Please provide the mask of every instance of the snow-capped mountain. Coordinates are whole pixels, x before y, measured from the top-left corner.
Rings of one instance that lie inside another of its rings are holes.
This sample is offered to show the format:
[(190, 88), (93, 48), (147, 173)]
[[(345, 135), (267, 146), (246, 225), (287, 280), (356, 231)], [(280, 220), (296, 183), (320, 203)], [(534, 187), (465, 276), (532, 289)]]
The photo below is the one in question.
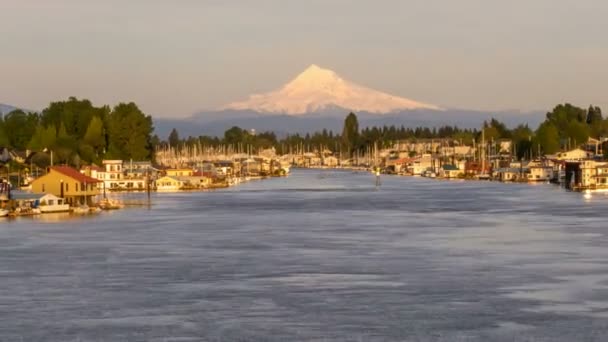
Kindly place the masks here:
[(18, 108), (15, 107), (10, 105), (9, 105), (1, 103), (0, 104), (0, 114), (6, 114)]
[(407, 110), (441, 110), (441, 108), (435, 105), (418, 102), (408, 99), (395, 96), (368, 88), (345, 80), (331, 70), (321, 68), (313, 64), (289, 83), (277, 90), (268, 93), (251, 95), (247, 100), (233, 103), (224, 106), (219, 110), (244, 110), (262, 113), (283, 114), (296, 115), (310, 113), (317, 113), (330, 109), (338, 108), (350, 111), (360, 111), (378, 114), (384, 114)]

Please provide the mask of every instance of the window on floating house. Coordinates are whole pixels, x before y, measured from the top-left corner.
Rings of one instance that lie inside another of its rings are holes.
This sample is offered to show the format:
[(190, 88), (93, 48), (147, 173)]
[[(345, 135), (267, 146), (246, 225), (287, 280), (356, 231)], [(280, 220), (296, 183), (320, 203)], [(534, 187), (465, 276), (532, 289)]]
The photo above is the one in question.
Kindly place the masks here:
[(42, 191), (44, 194), (45, 190), (45, 184), (42, 184)]
[(79, 190), (78, 191), (79, 188), (78, 183), (75, 183), (75, 191), (78, 192)]
[(69, 184), (67, 183), (65, 183), (65, 191), (68, 192), (69, 190)]

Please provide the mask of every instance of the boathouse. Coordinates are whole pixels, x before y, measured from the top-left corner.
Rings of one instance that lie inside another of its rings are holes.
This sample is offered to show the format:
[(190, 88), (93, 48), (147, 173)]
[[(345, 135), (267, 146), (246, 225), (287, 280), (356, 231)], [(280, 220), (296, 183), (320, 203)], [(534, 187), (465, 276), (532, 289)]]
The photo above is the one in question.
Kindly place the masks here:
[(95, 198), (99, 193), (97, 185), (100, 181), (91, 177), (87, 176), (72, 168), (67, 166), (55, 166), (49, 168), (47, 174), (32, 181), (32, 191), (38, 193), (48, 193), (65, 199), (68, 204), (75, 206), (82, 204), (93, 205)]

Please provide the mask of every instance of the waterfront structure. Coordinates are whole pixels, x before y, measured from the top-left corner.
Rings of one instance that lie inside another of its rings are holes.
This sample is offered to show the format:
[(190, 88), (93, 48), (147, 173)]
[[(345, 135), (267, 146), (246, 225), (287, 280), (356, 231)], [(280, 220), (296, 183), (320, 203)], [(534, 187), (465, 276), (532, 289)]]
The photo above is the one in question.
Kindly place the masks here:
[(156, 190), (161, 191), (191, 190), (200, 189), (204, 189), (209, 188), (213, 186), (213, 178), (205, 176), (201, 171), (190, 176), (164, 176), (156, 180), (154, 183)]
[(462, 172), (457, 166), (450, 164), (444, 164), (446, 165), (442, 165), (439, 171), (439, 177), (444, 178), (452, 179), (453, 178), (459, 178), (462, 173)]
[(608, 191), (608, 162), (600, 162), (589, 159), (588, 160), (576, 161), (569, 161), (565, 163), (565, 187), (572, 190), (579, 191), (589, 190), (590, 191)]
[(148, 172), (151, 168), (150, 162), (131, 162), (125, 165), (122, 160), (102, 160), (103, 168), (93, 165), (83, 167), (80, 172), (87, 176), (94, 178), (100, 181), (98, 185), (99, 190), (119, 191), (130, 190), (137, 190), (141, 191), (146, 189), (146, 177), (150, 176)]
[(48, 193), (65, 199), (68, 204), (75, 206), (84, 204), (89, 205), (93, 205), (95, 201), (95, 197), (100, 194), (97, 185), (100, 181), (94, 178), (87, 176), (72, 168), (67, 166), (54, 166), (49, 168), (47, 174), (32, 181), (32, 191), (38, 193)]
[(166, 169), (165, 172), (166, 176), (177, 177), (186, 177), (193, 176), (194, 172), (194, 170), (189, 168), (176, 168), (172, 169)]
[(210, 169), (213, 173), (214, 176), (227, 177), (240, 176), (240, 162), (227, 160), (223, 160), (221, 161), (217, 161), (212, 164), (212, 168)]
[(102, 162), (104, 169), (104, 181), (120, 181), (123, 177), (123, 160), (103, 160)]
[(562, 160), (566, 160), (570, 161), (575, 160), (581, 160), (586, 159), (592, 157), (592, 153), (589, 152), (579, 148), (568, 151), (562, 152), (561, 152), (557, 154), (555, 159)]
[(496, 169), (495, 173), (494, 178), (495, 179), (502, 182), (513, 182), (517, 181), (521, 179), (522, 175), (526, 170), (520, 167), (508, 167)]
[(156, 174), (158, 170), (154, 168), (150, 161), (131, 161), (133, 160), (127, 162), (123, 162), (123, 167), (124, 175), (126, 179), (144, 179), (152, 175)]
[(423, 154), (422, 156), (412, 159), (410, 163), (407, 168), (409, 173), (413, 175), (421, 175), (429, 169), (434, 169), (434, 162), (433, 158), (431, 154)]
[(175, 191), (184, 189), (188, 186), (187, 180), (181, 178), (177, 176), (163, 176), (155, 181), (155, 187), (157, 191)]
[(530, 161), (527, 166), (526, 178), (528, 182), (549, 182), (553, 177), (554, 173), (553, 166), (549, 165), (545, 162), (537, 161)]
[(262, 165), (259, 159), (250, 158), (241, 162), (242, 167), (241, 168), (241, 174), (247, 176), (251, 176), (256, 177), (261, 175), (262, 169)]

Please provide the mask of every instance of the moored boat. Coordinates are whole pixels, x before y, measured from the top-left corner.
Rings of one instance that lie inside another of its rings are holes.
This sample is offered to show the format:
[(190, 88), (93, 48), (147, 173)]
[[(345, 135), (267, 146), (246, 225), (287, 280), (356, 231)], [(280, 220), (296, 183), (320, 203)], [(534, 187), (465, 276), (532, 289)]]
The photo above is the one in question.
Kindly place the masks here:
[(106, 198), (98, 203), (98, 207), (103, 210), (113, 210), (125, 208), (123, 204), (117, 201)]
[(41, 213), (50, 213), (67, 212), (70, 210), (70, 206), (65, 201), (65, 199), (55, 196), (51, 194), (47, 194), (40, 198), (39, 206), (38, 207)]
[(91, 214), (98, 213), (102, 211), (102, 209), (98, 207), (89, 207), (88, 205), (84, 205), (84, 204), (77, 207), (74, 207), (72, 210), (73, 213), (76, 214), (82, 215), (87, 214)]

